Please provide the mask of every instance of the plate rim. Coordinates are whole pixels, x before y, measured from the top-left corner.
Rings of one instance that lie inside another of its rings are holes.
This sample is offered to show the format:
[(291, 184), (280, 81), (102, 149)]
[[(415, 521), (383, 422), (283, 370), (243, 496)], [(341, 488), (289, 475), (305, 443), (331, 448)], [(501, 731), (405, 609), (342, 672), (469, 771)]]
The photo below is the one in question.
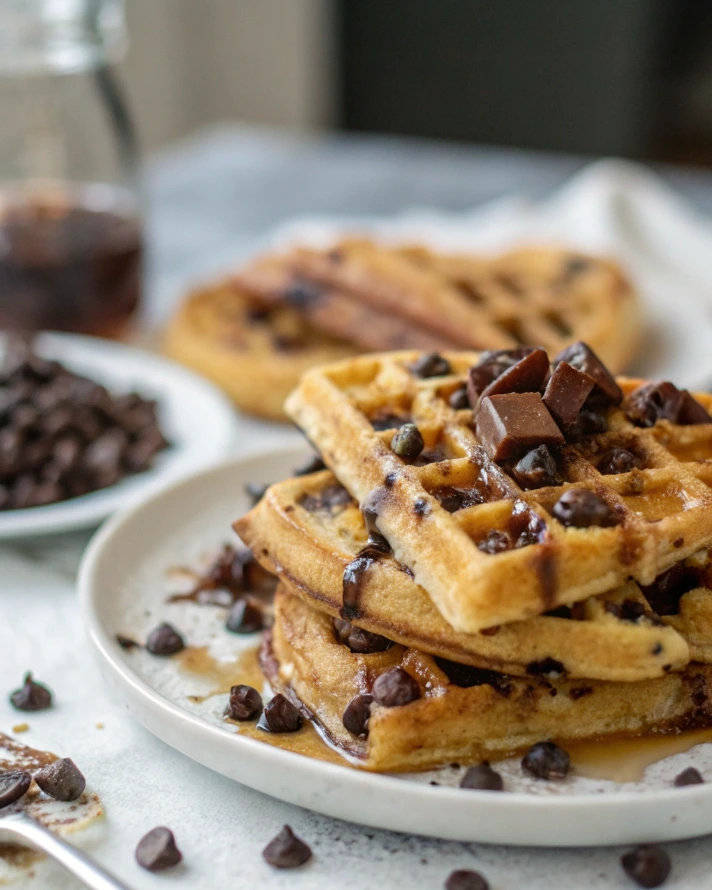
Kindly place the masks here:
[[(463, 818), (484, 807), (489, 814), (507, 816), (512, 809), (522, 810), (531, 818), (554, 811), (570, 811), (577, 816), (586, 816), (596, 810), (598, 821), (626, 806), (641, 811), (653, 804), (657, 807), (669, 803), (688, 804), (692, 809), (706, 805), (710, 812), (710, 825), (706, 830), (690, 831), (678, 823), (685, 821), (676, 816), (672, 821), (673, 827), (661, 840), (679, 840), (708, 834), (712, 828), (712, 783), (682, 787), (658, 788), (647, 791), (617, 791), (611, 794), (588, 792), (557, 795), (536, 795), (516, 790), (500, 794), (471, 789), (466, 792), (455, 786), (433, 786), (317, 760), (226, 731), (187, 711), (154, 689), (136, 673), (120, 654), (101, 617), (101, 591), (109, 588), (96, 582), (101, 561), (116, 539), (146, 510), (211, 476), (217, 476), (236, 470), (246, 463), (284, 457), (286, 463), (303, 454), (308, 446), (283, 445), (263, 450), (254, 449), (203, 468), (161, 487), (112, 517), (95, 533), (84, 552), (78, 573), (77, 588), (85, 630), (105, 676), (130, 697), (130, 715), (156, 736), (189, 758), (225, 776), (267, 794), (259, 784), (233, 778), (203, 758), (187, 752), (181, 742), (181, 730), (187, 727), (219, 745), (232, 744), (266, 766), (296, 770), (308, 777), (331, 786), (331, 778), (347, 790), (395, 796), (404, 815), (403, 826), (394, 828), (392, 823), (352, 818), (352, 822), (384, 829), (419, 834), (429, 834), (421, 828), (408, 828), (408, 808), (436, 801), (462, 813)], [(618, 828), (614, 833), (583, 841), (568, 841), (557, 838), (542, 840), (532, 836), (521, 839), (511, 838), (506, 843), (515, 846), (561, 847), (605, 846), (638, 842), (621, 838)], [(504, 841), (485, 838), (479, 841), (467, 833), (459, 835), (434, 832), (430, 836), (446, 839), (499, 843)], [(135, 712), (136, 701), (165, 720), (163, 727)], [(301, 801), (299, 794), (275, 796), (284, 801), (314, 809)], [(344, 819), (323, 802), (317, 811), (336, 818)], [(629, 821), (636, 821), (634, 811)]]

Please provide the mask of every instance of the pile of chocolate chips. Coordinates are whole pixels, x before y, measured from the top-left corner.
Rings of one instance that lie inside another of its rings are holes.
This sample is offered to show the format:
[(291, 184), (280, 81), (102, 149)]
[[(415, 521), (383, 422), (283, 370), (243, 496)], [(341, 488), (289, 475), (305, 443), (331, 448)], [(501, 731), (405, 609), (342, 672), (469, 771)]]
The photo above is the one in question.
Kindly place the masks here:
[(100, 384), (70, 371), (58, 362), (46, 360), (36, 355), (24, 341), (10, 341), (0, 376), (0, 510), (17, 509), (49, 504), (80, 496), (114, 484), (126, 476), (144, 471), (150, 467), (156, 454), (168, 446), (157, 421), (156, 403), (133, 393), (113, 396)]

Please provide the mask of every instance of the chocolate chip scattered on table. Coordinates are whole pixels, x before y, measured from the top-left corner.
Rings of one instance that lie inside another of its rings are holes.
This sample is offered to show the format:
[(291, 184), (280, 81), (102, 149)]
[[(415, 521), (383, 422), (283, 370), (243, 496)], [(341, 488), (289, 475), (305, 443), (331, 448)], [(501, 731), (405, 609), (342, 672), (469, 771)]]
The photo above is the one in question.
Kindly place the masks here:
[(282, 829), (265, 847), (262, 855), (268, 864), (278, 869), (290, 869), (302, 866), (312, 858), (312, 852), (308, 845), (295, 834), (289, 826), (285, 825)]
[(137, 846), (135, 853), (136, 860), (141, 867), (152, 872), (161, 871), (179, 864), (182, 859), (182, 855), (176, 844), (175, 838), (172, 831), (168, 827), (160, 826), (151, 830), (141, 838)]
[(11, 693), (10, 698), (11, 703), (16, 710), (31, 712), (45, 710), (52, 706), (52, 694), (47, 687), (34, 681), (32, 673), (28, 672), (25, 676), (22, 687)]

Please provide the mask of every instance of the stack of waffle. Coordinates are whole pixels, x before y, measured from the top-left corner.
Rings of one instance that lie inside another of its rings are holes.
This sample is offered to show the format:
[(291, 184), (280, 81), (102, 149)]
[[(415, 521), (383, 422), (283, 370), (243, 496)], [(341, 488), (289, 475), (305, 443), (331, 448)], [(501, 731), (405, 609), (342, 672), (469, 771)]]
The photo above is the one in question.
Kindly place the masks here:
[(562, 249), (544, 247), (520, 249), (493, 257), (436, 253), (421, 246), (389, 246), (372, 241), (350, 239), (321, 250), (303, 247), (262, 255), (228, 278), (190, 294), (168, 327), (165, 344), (168, 354), (209, 377), (228, 392), (240, 408), (262, 416), (281, 418), (284, 400), (307, 368), (363, 352), (399, 349), (442, 350), (450, 348), (497, 349), (526, 344), (542, 344), (554, 354), (575, 340), (586, 339), (615, 371), (620, 371), (635, 353), (640, 326), (638, 300), (629, 282), (615, 263)]
[(372, 770), (414, 770), (502, 755), (548, 739), (568, 741), (667, 732), (712, 724), (712, 510), (712, 395), (692, 395), (670, 383), (614, 379), (590, 347), (578, 342), (550, 360), (544, 350), (523, 347), (487, 353), (388, 353), (351, 359), (308, 372), (287, 403), (288, 411), (322, 455), (328, 469), (275, 484), (235, 527), (259, 561), (280, 578), (273, 629), (264, 646), (262, 665), (273, 687), (292, 699), (338, 749)]

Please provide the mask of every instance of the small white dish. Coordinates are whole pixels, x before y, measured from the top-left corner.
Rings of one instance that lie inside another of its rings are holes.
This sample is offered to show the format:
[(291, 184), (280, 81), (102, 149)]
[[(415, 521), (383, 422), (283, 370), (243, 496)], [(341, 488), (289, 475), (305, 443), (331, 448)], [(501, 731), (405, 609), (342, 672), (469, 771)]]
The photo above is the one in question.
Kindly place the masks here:
[[(117, 697), (125, 702), (130, 714), (163, 741), (196, 761), (230, 778), (283, 800), (332, 816), (379, 828), (462, 841), (541, 846), (591, 846), (677, 840), (712, 832), (712, 783), (673, 789), (670, 782), (681, 770), (694, 764), (703, 774), (712, 775), (712, 744), (702, 745), (649, 767), (642, 782), (622, 784), (573, 776), (559, 784), (524, 779), (515, 760), (500, 765), (509, 791), (499, 794), (428, 785), (436, 774), (397, 776), (372, 774), (298, 755), (240, 735), (221, 719), (227, 696), (217, 693), (200, 702), (194, 700), (212, 691), (205, 678), (182, 671), (179, 658), (156, 658), (143, 650), (123, 651), (116, 642), (117, 632), (142, 640), (159, 621), (171, 621), (184, 633), (190, 646), (208, 646), (212, 658), (232, 660), (256, 641), (224, 632), (225, 611), (191, 603), (167, 603), (167, 570), (197, 563), (207, 552), (232, 539), (231, 522), (250, 505), (242, 489), (247, 482), (270, 482), (284, 477), (306, 457), (305, 448), (291, 448), (257, 456), (239, 458), (192, 476), (157, 494), (106, 524), (91, 542), (80, 569), (79, 588), (83, 613), (101, 668)], [(437, 773), (438, 782), (456, 783), (458, 772), (448, 769)]]
[(157, 355), (114, 342), (70, 334), (46, 333), (37, 337), (34, 346), (40, 356), (58, 360), (71, 370), (107, 386), (111, 392), (125, 393), (135, 390), (143, 396), (157, 400), (161, 427), (171, 446), (157, 456), (153, 467), (142, 473), (126, 477), (117, 484), (86, 495), (50, 505), (0, 512), (0, 540), (64, 532), (95, 526), (114, 512), (141, 498), (157, 487), (162, 487), (198, 469), (223, 458), (232, 450), (237, 437), (238, 417), (230, 402), (211, 384), (184, 368)]

